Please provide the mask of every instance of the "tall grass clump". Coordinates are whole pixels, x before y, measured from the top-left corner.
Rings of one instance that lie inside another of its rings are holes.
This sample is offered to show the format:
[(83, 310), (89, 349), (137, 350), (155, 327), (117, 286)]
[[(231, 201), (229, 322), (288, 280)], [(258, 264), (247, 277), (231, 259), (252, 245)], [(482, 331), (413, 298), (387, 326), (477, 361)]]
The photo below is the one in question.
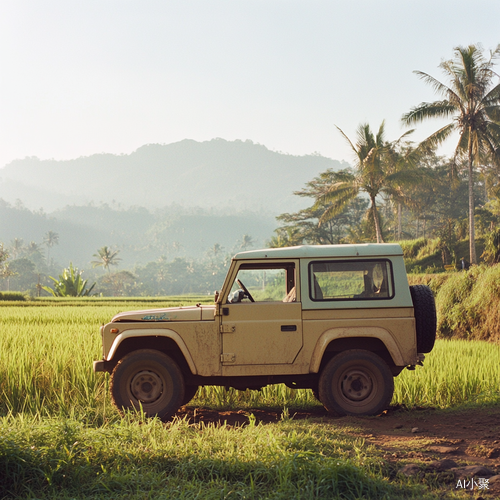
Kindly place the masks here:
[(491, 266), (481, 265), (472, 267), (467, 271), (451, 274), (439, 291), (436, 298), (436, 304), (438, 316), (438, 335), (445, 338), (459, 338), (488, 340), (498, 342), (500, 341), (500, 265)]
[(404, 259), (413, 259), (417, 257), (419, 250), (427, 244), (427, 238), (421, 237), (417, 239), (407, 240), (402, 240), (398, 242), (402, 248), (403, 252)]
[(408, 273), (415, 273), (444, 271), (441, 253), (441, 241), (439, 238), (429, 239), (423, 237), (413, 240), (405, 240), (398, 242), (402, 246), (406, 268)]
[(479, 341), (455, 340), (438, 340), (432, 352), (426, 355), (423, 367), (417, 366), (415, 371), (404, 370), (395, 380), (395, 389), (393, 404), (401, 404), (408, 407), (419, 406), (431, 406), (445, 408), (470, 404), (500, 403), (500, 345)]
[(436, 274), (408, 274), (408, 282), (410, 286), (413, 285), (423, 284), (429, 286), (436, 296), (443, 284), (447, 282), (448, 278), (453, 274), (451, 273), (438, 273)]

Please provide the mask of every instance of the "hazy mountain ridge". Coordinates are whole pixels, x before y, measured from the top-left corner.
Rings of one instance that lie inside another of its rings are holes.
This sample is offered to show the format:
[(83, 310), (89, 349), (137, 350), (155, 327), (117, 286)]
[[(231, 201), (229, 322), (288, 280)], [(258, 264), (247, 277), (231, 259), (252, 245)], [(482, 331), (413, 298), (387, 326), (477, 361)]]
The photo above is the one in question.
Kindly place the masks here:
[(202, 142), (186, 140), (166, 145), (155, 144), (145, 145), (128, 155), (99, 154), (70, 160), (42, 160), (31, 158), (15, 160), (0, 170), (0, 198), (12, 203), (19, 198), (29, 208), (43, 207), (48, 212), (70, 204), (107, 203), (114, 201), (126, 207), (137, 205), (149, 208), (156, 208), (176, 204), (188, 207), (194, 206), (226, 208), (230, 211), (259, 210), (274, 214), (297, 209), (301, 206), (301, 200), (293, 196), (293, 191), (297, 190), (319, 173), (329, 168), (336, 170), (346, 168), (349, 164), (317, 155), (294, 156), (271, 151), (264, 146), (248, 141), (228, 141), (220, 139)]
[(245, 233), (251, 236), (255, 246), (263, 246), (271, 236), (276, 225), (274, 217), (250, 212), (234, 214), (228, 214), (200, 209), (184, 209), (174, 206), (152, 212), (140, 207), (122, 209), (106, 205), (96, 206), (69, 206), (48, 214), (42, 211), (32, 211), (19, 205), (13, 206), (0, 199), (0, 240), (8, 249), (15, 237), (22, 239), (26, 245), (33, 241), (40, 245), (41, 254), (46, 255), (47, 250), (42, 244), (44, 236), (49, 230), (59, 234), (59, 243), (50, 250), (51, 260), (60, 265), (67, 265), (70, 261), (82, 268), (88, 268), (98, 248), (108, 246), (118, 249), (123, 260), (120, 267), (124, 268), (154, 260), (162, 256), (170, 260), (176, 257), (200, 259), (216, 243), (222, 246), (224, 252), (235, 253), (238, 249), (238, 242)]
[[(143, 146), (128, 155), (99, 154), (64, 161), (29, 158), (14, 161), (0, 170), (0, 241), (8, 247), (14, 238), (23, 238), (25, 245), (32, 241), (41, 244), (46, 233), (51, 230), (59, 234), (59, 243), (50, 250), (51, 261), (65, 266), (71, 261), (81, 267), (88, 267), (98, 248), (106, 245), (120, 250), (121, 267), (128, 267), (163, 257), (170, 259), (177, 257), (201, 259), (215, 244), (221, 245), (228, 254), (239, 250), (238, 243), (245, 233), (251, 237), (255, 247), (263, 247), (277, 226), (275, 216), (283, 212), (294, 211), (306, 205), (307, 201), (292, 194), (315, 176), (329, 168), (335, 169), (346, 168), (347, 164), (316, 155), (294, 156), (271, 151), (264, 146), (247, 141), (214, 140), (203, 142), (185, 140), (167, 145), (152, 144)], [(41, 247), (42, 254), (47, 254), (47, 248)]]

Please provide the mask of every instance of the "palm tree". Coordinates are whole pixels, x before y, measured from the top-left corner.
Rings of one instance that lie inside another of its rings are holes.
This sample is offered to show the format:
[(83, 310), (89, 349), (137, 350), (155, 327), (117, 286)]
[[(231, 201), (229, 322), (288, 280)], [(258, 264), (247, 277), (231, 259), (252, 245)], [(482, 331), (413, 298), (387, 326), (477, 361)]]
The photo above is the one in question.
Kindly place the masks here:
[(398, 196), (402, 196), (401, 189), (396, 190), (395, 186), (416, 180), (415, 176), (411, 176), (406, 166), (411, 164), (412, 152), (402, 156), (395, 162), (392, 153), (402, 139), (413, 131), (407, 132), (392, 144), (385, 140), (384, 121), (375, 136), (371, 130), (369, 124), (361, 124), (357, 130), (357, 141), (354, 145), (344, 132), (337, 127), (349, 144), (355, 154), (356, 161), (354, 172), (348, 170), (336, 172), (336, 182), (329, 186), (318, 197), (315, 208), (327, 206), (320, 219), (321, 224), (341, 213), (352, 200), (358, 196), (359, 192), (364, 192), (368, 194), (371, 204), (369, 209), (374, 221), (377, 243), (382, 243), (383, 239), (379, 215), (376, 203), (377, 195), (386, 194), (392, 196), (397, 192)]
[(47, 247), (47, 262), (49, 265), (50, 259), (50, 248), (58, 244), (59, 242), (59, 234), (53, 231), (49, 231), (44, 235), (43, 242)]
[(245, 250), (246, 250), (254, 245), (254, 241), (252, 237), (248, 234), (244, 234), (240, 243), (240, 249)]
[(92, 255), (99, 260), (91, 261), (91, 263), (93, 268), (102, 266), (104, 268), (110, 273), (110, 266), (117, 266), (119, 261), (123, 260), (118, 257), (120, 250), (111, 250), (109, 247), (105, 246), (100, 248), (96, 254)]
[(11, 248), (13, 256), (15, 259), (21, 254), (25, 247), (24, 246), (24, 240), (21, 238), (14, 238), (11, 242)]
[(5, 263), (1, 269), (0, 267), (0, 277), (7, 280), (7, 291), (10, 291), (10, 278), (19, 274), (19, 273), (15, 271), (11, 268), (10, 263)]
[(216, 258), (222, 253), (223, 249), (223, 248), (219, 243), (215, 243), (209, 250), (209, 254), (215, 258)]
[(500, 45), (491, 53), (489, 59), (484, 58), (480, 45), (470, 45), (466, 47), (457, 46), (454, 50), (455, 57), (439, 64), (450, 81), (449, 87), (426, 73), (419, 71), (415, 72), (419, 77), (432, 86), (443, 99), (435, 102), (423, 102), (401, 117), (406, 125), (419, 123), (429, 118), (453, 118), (452, 122), (439, 129), (424, 142), (431, 146), (438, 146), (454, 132), (459, 132), (459, 139), (455, 152), (455, 160), (460, 153), (464, 153), (468, 160), (469, 200), (469, 229), (470, 263), (477, 263), (475, 244), (474, 218), (473, 170), (481, 155), (487, 155), (500, 165), (500, 151), (499, 147), (500, 135), (500, 84), (493, 85), (493, 79), (496, 74), (492, 69), (494, 59), (500, 55)]
[(30, 256), (32, 256), (36, 254), (40, 254), (40, 245), (33, 241), (32, 241), (27, 245), (26, 250), (27, 254)]
[(291, 226), (284, 226), (286, 227), (281, 227), (275, 230), (276, 236), (272, 236), (267, 245), (271, 248), (278, 248), (301, 245), (304, 239), (302, 235), (299, 227)]

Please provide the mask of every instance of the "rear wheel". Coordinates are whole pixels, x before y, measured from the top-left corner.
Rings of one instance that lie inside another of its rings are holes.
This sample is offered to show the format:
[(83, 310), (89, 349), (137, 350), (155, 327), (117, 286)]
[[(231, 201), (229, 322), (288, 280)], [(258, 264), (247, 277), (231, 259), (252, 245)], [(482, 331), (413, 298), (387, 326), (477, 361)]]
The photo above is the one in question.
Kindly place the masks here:
[(182, 374), (177, 364), (168, 356), (156, 350), (143, 349), (133, 352), (124, 357), (116, 366), (112, 373), (111, 384), (111, 393), (113, 402), (120, 411), (134, 408), (142, 411), (149, 417), (158, 416), (161, 420), (168, 421), (181, 405), (184, 395), (184, 382)]
[(428, 353), (432, 351), (436, 339), (437, 319), (435, 301), (432, 291), (427, 285), (411, 285), (410, 291), (414, 307), (415, 323), (416, 321), (417, 352), (422, 353)]
[(392, 374), (386, 362), (374, 353), (364, 350), (349, 350), (341, 353), (331, 359), (322, 371), (319, 381), (319, 399), (328, 411), (338, 415), (373, 415), (379, 413), (388, 407), (392, 398), (394, 390), (394, 383)]

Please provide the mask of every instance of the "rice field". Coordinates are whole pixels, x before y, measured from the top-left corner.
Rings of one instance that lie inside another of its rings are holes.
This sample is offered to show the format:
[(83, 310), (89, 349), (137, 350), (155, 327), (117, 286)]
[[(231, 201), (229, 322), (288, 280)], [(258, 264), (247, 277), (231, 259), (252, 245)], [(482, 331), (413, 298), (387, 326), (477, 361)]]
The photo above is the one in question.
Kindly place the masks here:
[[(0, 498), (53, 499), (258, 499), (414, 499), (465, 498), (450, 491), (450, 485), (436, 481), (426, 484), (397, 474), (398, 466), (383, 459), (377, 450), (344, 425), (292, 419), (293, 409), (319, 407), (310, 390), (293, 390), (281, 385), (267, 387), (260, 391), (241, 392), (217, 387), (202, 387), (191, 404), (216, 409), (242, 408), (250, 415), (248, 425), (234, 426), (194, 423), (181, 418), (165, 425), (157, 419), (146, 420), (139, 414), (129, 413), (123, 419), (111, 404), (108, 389), (110, 376), (92, 371), (92, 361), (101, 357), (99, 326), (117, 313), (126, 310), (174, 306), (212, 300), (206, 297), (172, 297), (152, 300), (123, 299), (47, 300), (14, 303), (0, 301)], [(442, 407), (500, 403), (499, 346), (482, 342), (440, 340), (421, 368), (411, 372), (406, 370), (397, 378), (393, 404)], [(258, 425), (252, 417), (252, 408), (281, 409), (282, 419), (273, 425)]]
[[(56, 300), (16, 303), (0, 302), (0, 415), (26, 413), (34, 415), (76, 415), (85, 421), (98, 423), (118, 415), (110, 403), (108, 387), (110, 376), (92, 371), (92, 361), (101, 358), (99, 327), (117, 313), (125, 310), (174, 306), (199, 301), (200, 297), (176, 297), (165, 299), (143, 300)], [(428, 355), (423, 367), (417, 367), (415, 371), (404, 370), (395, 380), (395, 393), (392, 403), (408, 406), (430, 406), (444, 408), (467, 404), (500, 402), (500, 346), (486, 342), (457, 340), (438, 340), (435, 349)], [(267, 387), (260, 391), (241, 392), (217, 387), (204, 387), (199, 390), (193, 404), (214, 408), (238, 408), (265, 407), (280, 408), (289, 407), (304, 408), (319, 405), (309, 390), (293, 390), (281, 385)], [(212, 299), (203, 296), (206, 302)]]

